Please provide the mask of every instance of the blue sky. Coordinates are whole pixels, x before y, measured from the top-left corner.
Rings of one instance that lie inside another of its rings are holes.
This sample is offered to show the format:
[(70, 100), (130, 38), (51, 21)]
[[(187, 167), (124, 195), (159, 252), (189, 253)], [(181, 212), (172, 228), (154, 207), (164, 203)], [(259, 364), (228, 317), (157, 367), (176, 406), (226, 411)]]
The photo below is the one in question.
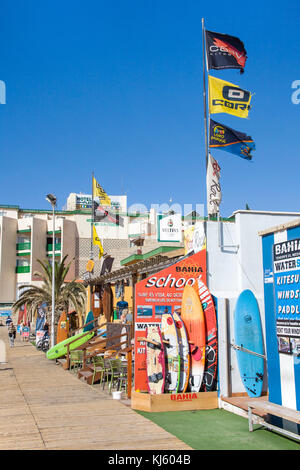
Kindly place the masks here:
[(0, 204), (16, 204), (23, 208), (49, 208), (44, 195), (50, 191), (58, 196), (58, 208), (62, 208), (70, 192), (91, 192), (91, 171), (109, 194), (128, 194), (128, 204), (141, 203), (146, 205), (167, 203), (171, 196), (174, 203), (189, 204), (203, 203), (205, 199), (205, 161), (203, 107), (201, 18), (204, 17), (207, 29), (237, 36), (244, 42), (248, 57), (244, 76), (233, 70), (212, 71), (211, 75), (230, 81), (254, 93), (249, 119), (242, 119), (225, 114), (213, 114), (212, 118), (254, 137), (257, 149), (251, 163), (217, 149), (211, 153), (220, 163), (222, 193), (221, 216), (227, 216), (248, 204), (251, 209), (266, 210), (299, 211), (299, 137), (300, 105), (291, 104), (292, 82), (300, 78), (299, 27), (300, 7), (297, 1), (281, 3), (268, 1), (236, 2), (211, 2), (167, 0), (97, 0), (79, 1), (1, 0), (0, 55), (0, 79), (5, 81), (7, 89), (7, 103), (0, 106), (0, 153), (1, 159)]

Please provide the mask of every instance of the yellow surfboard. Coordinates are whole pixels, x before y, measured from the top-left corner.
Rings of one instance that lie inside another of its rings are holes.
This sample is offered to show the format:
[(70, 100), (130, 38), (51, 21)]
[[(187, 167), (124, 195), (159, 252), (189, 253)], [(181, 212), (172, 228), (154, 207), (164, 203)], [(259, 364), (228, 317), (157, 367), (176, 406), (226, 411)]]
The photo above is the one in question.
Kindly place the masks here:
[(199, 296), (193, 287), (186, 285), (183, 291), (181, 310), (181, 318), (185, 326), (188, 338), (190, 349), (190, 358), (191, 356), (189, 386), (191, 392), (199, 392), (203, 378), (205, 363), (205, 348), (206, 344), (205, 323), (205, 318)]
[(69, 334), (69, 323), (66, 312), (64, 311), (63, 311), (59, 319), (57, 330), (57, 344), (63, 341), (68, 338)]

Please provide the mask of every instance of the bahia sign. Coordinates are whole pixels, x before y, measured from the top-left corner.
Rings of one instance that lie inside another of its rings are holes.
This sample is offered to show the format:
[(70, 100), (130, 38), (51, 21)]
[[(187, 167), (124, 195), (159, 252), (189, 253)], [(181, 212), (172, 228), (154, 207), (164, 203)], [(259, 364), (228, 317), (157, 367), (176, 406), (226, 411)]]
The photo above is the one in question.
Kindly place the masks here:
[(181, 394), (175, 394), (171, 395), (171, 400), (176, 401), (192, 401), (193, 399), (197, 399), (198, 397), (196, 393), (185, 393)]
[[(181, 306), (183, 289), (186, 285), (193, 286), (197, 289), (197, 280), (199, 276), (206, 285), (206, 248), (192, 255), (185, 258), (137, 283), (135, 287), (135, 390), (147, 391), (146, 354), (146, 349), (145, 342), (137, 339), (146, 335), (146, 330), (148, 326), (161, 325), (161, 315), (165, 312), (173, 313), (180, 310)], [(193, 396), (189, 397), (184, 395), (181, 400), (193, 399)]]

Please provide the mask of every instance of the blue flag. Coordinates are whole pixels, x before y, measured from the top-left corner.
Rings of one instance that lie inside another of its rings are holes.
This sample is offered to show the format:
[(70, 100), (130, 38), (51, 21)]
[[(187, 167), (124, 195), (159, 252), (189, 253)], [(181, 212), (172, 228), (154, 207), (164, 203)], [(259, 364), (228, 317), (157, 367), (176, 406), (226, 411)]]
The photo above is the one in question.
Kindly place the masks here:
[(215, 121), (210, 118), (210, 139), (209, 144), (210, 148), (218, 148), (228, 152), (232, 153), (241, 157), (248, 160), (252, 159), (251, 151), (255, 150), (255, 144), (252, 138), (244, 133), (237, 131)]

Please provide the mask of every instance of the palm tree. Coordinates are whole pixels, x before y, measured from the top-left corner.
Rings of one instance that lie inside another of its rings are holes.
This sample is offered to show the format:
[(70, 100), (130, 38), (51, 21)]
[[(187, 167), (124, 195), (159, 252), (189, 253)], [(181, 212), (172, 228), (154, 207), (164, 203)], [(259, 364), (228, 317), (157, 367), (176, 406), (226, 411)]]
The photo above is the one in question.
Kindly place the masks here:
[[(61, 262), (55, 262), (55, 324), (57, 325), (61, 312), (64, 310), (68, 312), (70, 307), (75, 310), (79, 314), (83, 314), (85, 310), (86, 292), (84, 285), (75, 281), (66, 282), (65, 279), (73, 260), (69, 264), (65, 265), (66, 255)], [(39, 277), (42, 282), (42, 286), (30, 285), (21, 285), (19, 289), (24, 289), (18, 300), (13, 304), (12, 309), (15, 314), (21, 307), (26, 305), (29, 320), (31, 321), (38, 307), (42, 304), (46, 304), (46, 314), (47, 320), (50, 324), (52, 299), (52, 267), (49, 260), (44, 262), (37, 260), (42, 268), (42, 273), (36, 271), (34, 275)]]

